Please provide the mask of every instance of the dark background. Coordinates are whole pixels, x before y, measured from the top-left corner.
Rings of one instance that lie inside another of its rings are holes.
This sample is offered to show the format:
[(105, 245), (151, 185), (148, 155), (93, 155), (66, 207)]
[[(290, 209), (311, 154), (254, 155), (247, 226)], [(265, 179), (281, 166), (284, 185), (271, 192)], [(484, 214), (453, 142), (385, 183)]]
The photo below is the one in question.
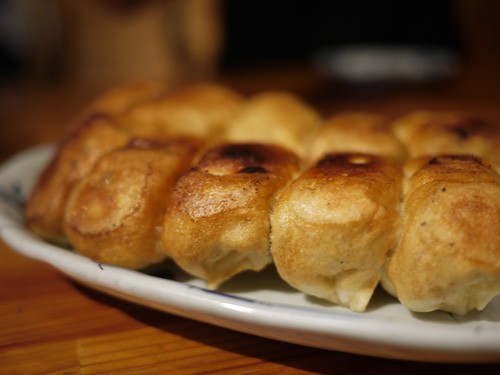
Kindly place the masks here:
[(299, 0), (281, 1), (251, 0), (239, 0), (237, 1), (225, 1), (225, 10), (224, 21), (226, 29), (226, 39), (222, 59), (222, 67), (229, 67), (262, 64), (270, 62), (297, 61), (307, 60), (320, 50), (356, 44), (408, 45), (442, 47), (459, 53), (463, 51), (462, 40), (453, 1), (440, 0), (434, 1), (396, 1), (392, 0), (372, 1), (351, 0), (335, 1), (320, 0), (314, 1)]

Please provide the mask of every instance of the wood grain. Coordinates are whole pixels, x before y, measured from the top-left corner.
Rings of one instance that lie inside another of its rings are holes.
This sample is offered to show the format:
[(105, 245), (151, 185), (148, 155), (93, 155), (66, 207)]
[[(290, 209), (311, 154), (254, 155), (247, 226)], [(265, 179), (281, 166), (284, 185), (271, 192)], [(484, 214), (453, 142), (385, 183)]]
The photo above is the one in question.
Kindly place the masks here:
[(409, 374), (433, 371), (452, 371), (457, 374), (465, 374), (474, 369), (480, 369), (483, 374), (494, 373), (500, 368), (495, 365), (441, 365), (380, 359), (322, 350), (270, 340), (236, 332), (153, 310), (116, 299), (78, 285), (47, 265), (23, 257), (7, 247), (4, 243), (0, 243), (0, 374), (99, 374), (103, 373), (142, 374), (180, 373), (199, 374), (213, 373), (252, 374), (288, 373), (293, 374), (324, 373), (375, 373), (401, 371)]

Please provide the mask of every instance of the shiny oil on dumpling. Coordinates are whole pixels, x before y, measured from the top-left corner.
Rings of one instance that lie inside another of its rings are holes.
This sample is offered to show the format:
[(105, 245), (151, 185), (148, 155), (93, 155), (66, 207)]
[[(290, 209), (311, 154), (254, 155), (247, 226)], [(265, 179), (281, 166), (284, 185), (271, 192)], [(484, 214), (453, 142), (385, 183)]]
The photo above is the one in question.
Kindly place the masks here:
[(63, 229), (63, 217), (68, 197), (75, 184), (91, 170), (99, 158), (108, 152), (125, 145), (130, 139), (129, 135), (115, 128), (111, 118), (106, 115), (94, 115), (72, 130), (63, 140), (56, 150), (55, 155), (46, 168), (42, 172), (35, 185), (31, 194), (26, 202), (25, 215), (27, 226), (36, 233), (45, 239), (56, 243), (67, 244), (68, 240)]
[(270, 222), (269, 216), (277, 195), (298, 171), (299, 159), (291, 152), (277, 146), (257, 144), (225, 144), (209, 150), (192, 170), (180, 178), (169, 200), (163, 224), (162, 244), (167, 254), (185, 271), (207, 281), (209, 287), (216, 288), (220, 283), (245, 270), (260, 271), (272, 262), (269, 250)]
[(67, 244), (68, 242), (63, 230), (63, 216), (68, 195), (76, 182), (88, 173), (95, 163), (103, 154), (120, 147), (130, 141), (132, 135), (116, 128), (116, 117), (133, 107), (158, 95), (163, 89), (162, 85), (150, 83), (135, 83), (121, 86), (107, 91), (90, 103), (70, 124), (63, 138), (56, 146), (55, 155), (43, 171), (27, 201), (25, 209), (26, 224), (29, 228), (45, 239), (56, 243)]
[(135, 140), (125, 147), (111, 152), (99, 159), (92, 171), (79, 181), (71, 192), (65, 212), (64, 223), (65, 233), (77, 252), (98, 262), (138, 269), (159, 262), (165, 258), (160, 243), (161, 230), (166, 200), (179, 176), (189, 168), (197, 149), (193, 143), (176, 141), (165, 144), (147, 140)]

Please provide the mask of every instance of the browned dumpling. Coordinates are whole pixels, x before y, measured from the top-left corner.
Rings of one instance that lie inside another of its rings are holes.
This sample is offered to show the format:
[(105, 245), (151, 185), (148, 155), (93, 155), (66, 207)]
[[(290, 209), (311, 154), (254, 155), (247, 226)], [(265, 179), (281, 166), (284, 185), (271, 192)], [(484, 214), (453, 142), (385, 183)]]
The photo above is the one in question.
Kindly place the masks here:
[(398, 162), (402, 162), (407, 158), (406, 149), (393, 133), (389, 123), (384, 117), (374, 114), (358, 112), (350, 112), (335, 115), (327, 119), (315, 136), (308, 153), (307, 158), (311, 166), (328, 153), (361, 153), (372, 154), (382, 156)]
[(99, 158), (104, 154), (126, 144), (130, 139), (128, 135), (116, 129), (110, 117), (106, 115), (93, 115), (71, 131), (59, 146), (54, 157), (43, 171), (26, 203), (25, 214), (27, 226), (36, 233), (49, 241), (66, 244), (67, 240), (63, 230), (63, 219), (67, 198), (75, 183), (89, 172)]
[(227, 129), (226, 138), (232, 142), (252, 142), (278, 145), (289, 149), (303, 158), (311, 141), (321, 122), (321, 117), (317, 111), (299, 98), (289, 93), (276, 91), (262, 93), (248, 99), (243, 106), (234, 120)]
[(407, 148), (410, 158), (414, 158), (447, 154), (471, 154), (479, 157), (498, 171), (500, 170), (500, 126), (464, 113), (453, 111), (434, 112), (430, 111), (416, 111), (395, 121), (393, 128), (396, 135)]
[(166, 89), (162, 84), (151, 82), (139, 82), (135, 83), (125, 84), (109, 90), (105, 92), (101, 95), (89, 105), (85, 112), (88, 113), (103, 113), (113, 115), (119, 114), (125, 112), (131, 108), (153, 99), (161, 95)]
[(423, 312), (442, 310), (459, 314), (465, 314), (474, 309), (482, 310), (500, 291), (500, 176), (477, 158), (470, 156), (438, 156), (421, 161), (422, 167), (410, 176), (404, 195), (404, 229), (400, 243), (389, 262), (382, 283), (386, 290), (398, 297), (402, 304), (414, 311)]
[(196, 151), (195, 144), (187, 141), (176, 141), (165, 144), (144, 140), (135, 140), (130, 144), (123, 148), (110, 152), (99, 159), (92, 171), (79, 181), (69, 197), (64, 219), (64, 229), (71, 243), (79, 253), (99, 262), (131, 268), (139, 269), (163, 260), (165, 255), (160, 246), (160, 236), (166, 200), (179, 176), (189, 168)]
[(382, 116), (360, 112), (338, 113), (325, 121), (317, 110), (290, 92), (275, 91), (263, 92), (247, 99), (226, 86), (208, 83), (170, 89), (161, 84), (142, 83), (125, 85), (106, 92), (84, 109), (71, 125), (49, 164), (42, 172), (25, 204), (26, 226), (46, 240), (72, 247), (79, 253), (100, 262), (139, 270), (170, 257), (185, 271), (206, 281), (212, 289), (244, 270), (259, 271), (274, 261), (277, 271), (288, 284), (304, 293), (359, 311), (365, 310), (379, 281), (410, 310), (420, 312), (442, 310), (460, 314), (483, 309), (500, 291), (500, 137), (500, 127), (460, 112), (415, 111), (390, 123)]
[(164, 139), (188, 137), (197, 137), (209, 143), (217, 141), (223, 134), (229, 122), (233, 119), (243, 100), (238, 93), (223, 86), (214, 84), (198, 84), (166, 92), (155, 98), (133, 107), (119, 118), (119, 127), (136, 137)]
[(132, 137), (128, 134), (115, 128), (115, 117), (133, 107), (158, 95), (164, 89), (162, 85), (154, 83), (134, 83), (108, 90), (87, 106), (72, 123), (57, 149), (55, 155), (43, 172), (27, 202), (25, 213), (27, 224), (32, 230), (47, 240), (58, 243), (67, 244), (67, 238), (63, 232), (62, 223), (63, 213), (68, 195), (76, 181), (85, 175), (93, 166), (100, 156), (127, 143)]
[(288, 186), (281, 195), (272, 214), (271, 251), (278, 273), (290, 285), (307, 294), (345, 306), (355, 311), (365, 310), (380, 279), (387, 255), (396, 246), (399, 236), (401, 221), (399, 209), (402, 179), (402, 172), (399, 166), (376, 156), (363, 154), (329, 154)]
[(269, 215), (277, 195), (298, 171), (299, 159), (292, 153), (277, 146), (253, 144), (227, 144), (209, 150), (198, 164), (178, 181), (169, 201), (163, 225), (162, 242), (166, 252), (185, 271), (207, 281), (209, 287), (216, 288), (219, 284), (240, 272), (247, 270), (259, 271), (272, 262), (269, 249), (270, 222)]

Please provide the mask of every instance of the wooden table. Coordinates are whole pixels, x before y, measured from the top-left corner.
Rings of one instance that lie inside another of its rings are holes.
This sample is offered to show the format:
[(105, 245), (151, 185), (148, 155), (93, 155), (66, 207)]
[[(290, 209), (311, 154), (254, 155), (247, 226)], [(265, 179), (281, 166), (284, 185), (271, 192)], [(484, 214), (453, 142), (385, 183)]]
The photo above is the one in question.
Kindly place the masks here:
[[(73, 282), (49, 266), (23, 257), (0, 242), (0, 374), (43, 374), (112, 373), (163, 374), (182, 373), (193, 374), (208, 373), (257, 374), (346, 373), (368, 374), (393, 373), (416, 374), (426, 373), (481, 374), (499, 373), (500, 365), (433, 364), (383, 359), (323, 350), (274, 341), (213, 326), (132, 304), (89, 289)], [(482, 113), (496, 120), (500, 119), (499, 86), (487, 82), (483, 85), (465, 85), (463, 80), (442, 85), (375, 93), (356, 93), (337, 90), (317, 77), (307, 74), (293, 86), (289, 80), (275, 78), (259, 86), (250, 77), (242, 85), (248, 93), (270, 87), (292, 89), (313, 100), (326, 115), (341, 110), (368, 110), (396, 117), (410, 110), (423, 108), (440, 109), (462, 108)], [(57, 138), (68, 120), (74, 116), (87, 98), (80, 95), (67, 95), (67, 91), (50, 89), (37, 91), (13, 90), (2, 94), (0, 139), (1, 161), (25, 147)], [(241, 82), (229, 75), (225, 80), (230, 83)]]

